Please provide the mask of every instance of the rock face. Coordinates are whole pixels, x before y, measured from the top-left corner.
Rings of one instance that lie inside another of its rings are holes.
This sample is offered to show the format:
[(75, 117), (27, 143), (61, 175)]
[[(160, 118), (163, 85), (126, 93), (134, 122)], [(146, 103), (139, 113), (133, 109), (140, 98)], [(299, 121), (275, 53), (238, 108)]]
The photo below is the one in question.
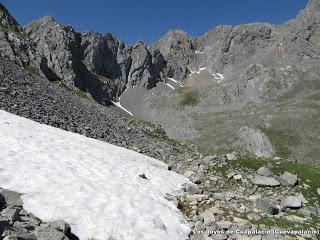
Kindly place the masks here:
[(14, 18), (10, 14), (4, 6), (0, 2), (0, 56), (6, 57), (22, 66), (28, 66), (31, 64), (35, 64), (35, 50), (33, 45), (26, 35), (23, 30)]
[(93, 32), (77, 33), (71, 26), (58, 24), (52, 17), (45, 17), (32, 22), (25, 27), (26, 34), (34, 41), (37, 51), (45, 57), (46, 66), (41, 69), (47, 78), (52, 81), (60, 80), (72, 88), (77, 88), (83, 91), (89, 92), (94, 99), (101, 103), (105, 100), (116, 100), (127, 87), (140, 86), (144, 87), (148, 89), (154, 87), (157, 82), (162, 80), (166, 66), (163, 56), (156, 50), (151, 53), (141, 40), (134, 46), (127, 46), (122, 42), (110, 34), (103, 35)]

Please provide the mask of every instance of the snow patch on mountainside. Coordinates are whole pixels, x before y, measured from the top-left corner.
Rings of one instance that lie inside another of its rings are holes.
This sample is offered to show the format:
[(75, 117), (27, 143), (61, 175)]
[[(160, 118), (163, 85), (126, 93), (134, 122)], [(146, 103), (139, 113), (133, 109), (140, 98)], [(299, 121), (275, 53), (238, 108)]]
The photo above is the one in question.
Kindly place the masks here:
[[(111, 101), (113, 104), (119, 108), (127, 113), (131, 116), (133, 116), (133, 114), (131, 112), (121, 105), (121, 96), (128, 90), (127, 87), (119, 98), (119, 100), (117, 102)], [(134, 85), (133, 88), (135, 87)]]
[(112, 101), (113, 104), (127, 113), (131, 116), (133, 116), (133, 114), (131, 112), (121, 105), (120, 101), (116, 102), (114, 102)]
[(172, 89), (175, 89), (173, 86), (167, 83), (166, 84), (167, 86)]
[(167, 79), (173, 82), (181, 87), (183, 87), (182, 83), (179, 81), (172, 78), (169, 78)]
[[(118, 147), (80, 135), (68, 132), (0, 111), (0, 154), (1, 158), (0, 179), (0, 186), (23, 194), (22, 199), (26, 209), (45, 221), (63, 220), (71, 225), (73, 232), (81, 238), (138, 240), (163, 239), (187, 239), (189, 230), (182, 215), (172, 202), (167, 201), (163, 196), (167, 193), (174, 193), (179, 190), (182, 184), (188, 182), (187, 178), (167, 170), (167, 165), (154, 159), (126, 149)], [(147, 180), (138, 176), (145, 173)]]

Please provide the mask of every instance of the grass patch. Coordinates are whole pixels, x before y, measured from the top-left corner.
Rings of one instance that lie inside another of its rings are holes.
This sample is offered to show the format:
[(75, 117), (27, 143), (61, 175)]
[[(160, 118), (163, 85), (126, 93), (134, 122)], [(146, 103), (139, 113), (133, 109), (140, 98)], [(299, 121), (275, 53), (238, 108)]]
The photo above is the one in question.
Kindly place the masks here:
[(70, 87), (65, 83), (61, 80), (57, 80), (59, 81), (55, 81), (53, 82), (57, 84), (61, 87), (67, 91), (78, 96), (78, 97), (82, 98), (86, 100), (90, 100), (91, 102), (92, 98), (92, 97), (87, 94), (89, 93), (80, 90), (78, 89), (76, 90)]
[(7, 27), (1, 23), (0, 24), (0, 31), (4, 32), (5, 33), (9, 33), (11, 31), (10, 28)]
[(31, 65), (26, 66), (25, 68), (27, 71), (28, 72), (33, 75), (40, 76), (40, 74), (39, 69)]
[(185, 149), (185, 146), (179, 142), (175, 140), (169, 138), (166, 134), (164, 130), (158, 127), (154, 124), (148, 121), (143, 121), (150, 129), (151, 130), (146, 130), (144, 131), (147, 136), (153, 139), (154, 139), (166, 142), (173, 147), (174, 150), (178, 153), (183, 153)]
[(180, 101), (180, 105), (183, 106), (196, 106), (200, 101), (200, 96), (199, 91), (188, 88), (181, 88), (180, 90), (179, 88), (180, 97), (181, 97)]
[(299, 144), (298, 136), (292, 131), (281, 130), (281, 128), (277, 128), (277, 129), (273, 128), (269, 128), (261, 126), (255, 126), (259, 129), (264, 133), (265, 133), (270, 140), (272, 144), (275, 148), (277, 155), (283, 158), (289, 158), (292, 152), (291, 148), (298, 144)]

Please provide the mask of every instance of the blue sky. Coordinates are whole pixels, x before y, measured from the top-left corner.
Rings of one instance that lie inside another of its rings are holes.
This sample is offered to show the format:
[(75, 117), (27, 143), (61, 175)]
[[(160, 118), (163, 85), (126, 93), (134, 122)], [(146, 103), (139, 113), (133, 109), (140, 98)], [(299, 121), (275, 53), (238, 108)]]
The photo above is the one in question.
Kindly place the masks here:
[(0, 0), (9, 10), (21, 25), (23, 25), (34, 19), (47, 15), (53, 16), (58, 22), (74, 26), (77, 31), (86, 31), (91, 30), (103, 33), (111, 32), (112, 33), (129, 44), (133, 44), (139, 40), (143, 40), (148, 43), (155, 41), (165, 34), (169, 29), (182, 29), (193, 35), (197, 36), (202, 34), (218, 25), (225, 24), (233, 25), (251, 22), (258, 22), (282, 23), (296, 16), (299, 11), (306, 6), (307, 0), (199, 0), (195, 1), (185, 0), (164, 0), (160, 1), (150, 0), (125, 0), (119, 1), (95, 0)]

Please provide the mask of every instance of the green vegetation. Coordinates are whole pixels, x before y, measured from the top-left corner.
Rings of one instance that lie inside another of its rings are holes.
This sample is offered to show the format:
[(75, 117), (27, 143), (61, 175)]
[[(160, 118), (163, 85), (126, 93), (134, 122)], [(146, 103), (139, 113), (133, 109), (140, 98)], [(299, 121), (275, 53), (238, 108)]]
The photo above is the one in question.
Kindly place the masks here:
[(188, 88), (182, 88), (178, 90), (181, 98), (180, 103), (181, 106), (196, 106), (200, 101), (200, 96), (199, 91)]
[(40, 76), (40, 74), (38, 68), (35, 67), (31, 65), (29, 65), (24, 68), (31, 74), (38, 76)]
[(0, 31), (1, 31), (5, 33), (9, 33), (11, 30), (0, 22)]
[(77, 89), (78, 90), (76, 90), (70, 87), (65, 83), (61, 80), (58, 80), (53, 82), (59, 85), (59, 86), (63, 88), (67, 91), (78, 96), (78, 97), (82, 98), (86, 100), (90, 100), (91, 102), (92, 98), (87, 92)]
[(290, 158), (288, 157), (292, 154), (291, 149), (293, 147), (299, 143), (298, 136), (292, 131), (281, 130), (280, 128), (277, 129), (273, 128), (269, 128), (261, 126), (255, 126), (260, 130), (265, 133), (270, 140), (272, 144), (275, 148), (277, 155), (284, 158)]
[(149, 130), (145, 130), (145, 134), (149, 137), (153, 139), (155, 139), (166, 142), (173, 147), (174, 150), (178, 153), (183, 153), (183, 151), (185, 148), (186, 147), (177, 141), (169, 138), (168, 137), (164, 131), (164, 130), (158, 127), (154, 124), (148, 121), (142, 121), (150, 128)]

